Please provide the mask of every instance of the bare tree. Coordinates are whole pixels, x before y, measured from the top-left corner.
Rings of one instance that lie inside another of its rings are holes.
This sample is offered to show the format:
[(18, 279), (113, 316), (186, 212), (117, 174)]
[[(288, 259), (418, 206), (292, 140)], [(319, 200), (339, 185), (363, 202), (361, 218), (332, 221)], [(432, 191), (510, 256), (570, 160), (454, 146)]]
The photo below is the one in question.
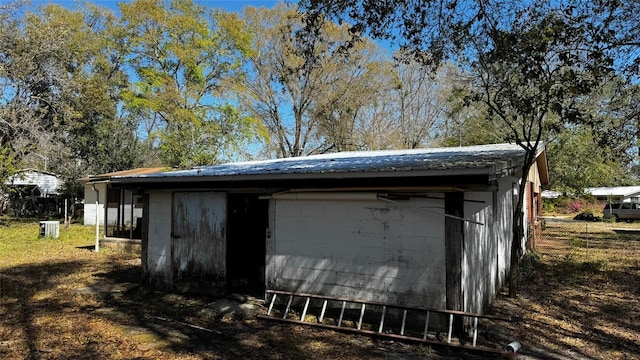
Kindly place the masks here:
[[(381, 103), (388, 100), (388, 96), (394, 84), (392, 68), (389, 62), (378, 60), (382, 57), (377, 53), (377, 48), (373, 43), (364, 42), (353, 48), (348, 63), (336, 68), (330, 79), (331, 86), (326, 94), (315, 101), (312, 116), (318, 119), (320, 140), (324, 146), (320, 151), (352, 151), (370, 148), (364, 138), (372, 138), (368, 133), (380, 130), (376, 127), (366, 127), (365, 122), (370, 119), (367, 115)], [(396, 114), (387, 114), (390, 121)], [(391, 135), (391, 128), (387, 128), (387, 136)]]
[(247, 58), (248, 75), (237, 88), (242, 103), (254, 117), (262, 121), (270, 139), (266, 146), (267, 156), (286, 157), (331, 151), (355, 149), (360, 146), (352, 141), (359, 112), (374, 97), (373, 93), (377, 84), (374, 77), (377, 50), (373, 44), (365, 41), (349, 49), (339, 47), (350, 37), (346, 27), (327, 22), (321, 23), (313, 34), (303, 37), (296, 36), (296, 31), (303, 27), (302, 16), (295, 7), (289, 7), (281, 4), (271, 9), (248, 7), (243, 14), (246, 26), (254, 32), (253, 51)]
[(397, 75), (397, 86), (393, 89), (398, 108), (398, 118), (401, 135), (402, 147), (411, 149), (421, 147), (428, 146), (435, 134), (436, 129), (444, 122), (446, 91), (442, 85), (446, 74), (443, 70), (433, 73), (427, 69), (420, 63), (405, 55), (400, 55), (405, 60), (399, 61), (396, 69)]

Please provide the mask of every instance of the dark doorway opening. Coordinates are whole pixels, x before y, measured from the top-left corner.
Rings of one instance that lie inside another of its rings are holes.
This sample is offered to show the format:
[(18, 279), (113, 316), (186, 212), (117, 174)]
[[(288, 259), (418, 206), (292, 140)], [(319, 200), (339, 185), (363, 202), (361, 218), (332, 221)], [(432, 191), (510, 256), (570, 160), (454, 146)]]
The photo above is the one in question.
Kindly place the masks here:
[(258, 194), (229, 194), (228, 199), (227, 258), (226, 258), (229, 292), (239, 292), (263, 298), (265, 289), (266, 232), (268, 227), (268, 200), (260, 200)]

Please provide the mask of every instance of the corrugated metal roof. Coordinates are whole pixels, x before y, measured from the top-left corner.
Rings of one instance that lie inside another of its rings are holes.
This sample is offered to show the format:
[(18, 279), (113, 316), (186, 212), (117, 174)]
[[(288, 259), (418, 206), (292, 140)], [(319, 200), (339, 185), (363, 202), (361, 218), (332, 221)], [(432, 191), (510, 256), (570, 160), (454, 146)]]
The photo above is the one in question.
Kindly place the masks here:
[(620, 186), (618, 187), (599, 187), (589, 188), (585, 189), (585, 192), (589, 193), (594, 196), (615, 196), (628, 197), (632, 195), (639, 194), (640, 192), (640, 186)]
[(32, 169), (25, 169), (19, 171), (8, 179), (6, 183), (14, 186), (19, 185), (37, 185), (38, 189), (43, 196), (59, 194), (58, 189), (62, 184), (64, 182), (53, 173)]
[(298, 175), (335, 174), (361, 174), (361, 176), (372, 176), (376, 173), (391, 173), (403, 171), (470, 170), (488, 174), (501, 172), (507, 169), (515, 169), (522, 165), (525, 152), (520, 146), (512, 144), (492, 144), (475, 146), (384, 151), (346, 152), (259, 161), (240, 162), (206, 166), (186, 170), (146, 174), (114, 175), (111, 181), (124, 183), (131, 182), (153, 182), (162, 178), (191, 178), (226, 179), (249, 178), (258, 176), (274, 178), (294, 177)]
[(554, 199), (559, 197), (562, 196), (562, 193), (560, 192), (549, 190), (544, 190), (541, 195), (542, 197), (543, 198)]

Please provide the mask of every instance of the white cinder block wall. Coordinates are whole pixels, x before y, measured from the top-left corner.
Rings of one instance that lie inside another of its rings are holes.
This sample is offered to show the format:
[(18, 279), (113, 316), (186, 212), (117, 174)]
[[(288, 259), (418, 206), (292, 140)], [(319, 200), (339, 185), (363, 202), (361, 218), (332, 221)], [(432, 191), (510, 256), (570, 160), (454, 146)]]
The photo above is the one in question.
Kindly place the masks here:
[(443, 217), (434, 213), (444, 213), (444, 194), (431, 194), (435, 199), (413, 199), (395, 204), (379, 200), (353, 200), (336, 198), (330, 199), (270, 200), (270, 236), (267, 240), (266, 278), (267, 287), (298, 292), (326, 294), (333, 296), (417, 306), (445, 308), (445, 268), (444, 225)]

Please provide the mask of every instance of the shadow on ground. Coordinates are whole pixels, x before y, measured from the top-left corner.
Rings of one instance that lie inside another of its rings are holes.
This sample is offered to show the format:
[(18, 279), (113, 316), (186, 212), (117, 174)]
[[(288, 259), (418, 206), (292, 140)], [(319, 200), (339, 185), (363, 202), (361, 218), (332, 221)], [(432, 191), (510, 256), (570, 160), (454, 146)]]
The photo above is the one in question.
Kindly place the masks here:
[[(53, 261), (0, 269), (0, 358), (13, 359), (285, 359), (470, 359), (468, 354), (343, 334), (330, 331), (255, 320), (254, 314), (264, 310), (260, 300), (250, 296), (224, 299), (154, 292), (140, 286), (141, 270), (138, 257), (117, 253), (97, 254), (87, 250), (71, 261)], [(640, 266), (632, 260), (640, 251), (640, 242), (627, 241), (604, 244), (595, 240), (590, 243), (591, 250), (617, 251), (615, 256), (584, 261), (572, 254), (583, 251), (581, 243), (569, 240), (553, 248), (564, 252), (542, 254), (539, 258), (529, 259), (519, 296), (514, 299), (502, 295), (493, 303), (493, 314), (516, 317), (516, 322), (487, 324), (481, 330), (481, 336), (500, 346), (516, 339), (523, 344), (523, 358), (551, 359), (616, 358), (637, 358), (640, 353), (640, 314), (636, 305), (640, 302)], [(638, 252), (626, 253), (630, 249)]]
[(462, 353), (439, 353), (427, 347), (406, 345), (304, 327), (255, 320), (255, 314), (263, 312), (262, 301), (251, 296), (237, 296), (223, 299), (207, 297), (159, 293), (139, 286), (140, 266), (129, 258), (121, 259), (115, 256), (73, 261), (55, 262), (10, 268), (0, 271), (0, 317), (0, 358), (13, 359), (110, 359), (114, 358), (137, 359), (361, 359), (447, 359), (470, 358)]
[[(494, 326), (491, 331), (500, 338), (509, 337), (523, 343), (522, 353), (532, 358), (549, 359), (639, 358), (640, 349), (640, 314), (636, 305), (640, 302), (640, 269), (631, 261), (617, 261), (615, 257), (611, 260), (578, 258), (569, 251), (560, 256), (552, 253), (541, 256), (522, 280), (519, 294), (515, 299), (502, 295), (493, 303), (492, 312), (505, 316), (512, 316), (519, 320), (501, 329)], [(604, 244), (592, 241), (591, 248), (603, 248), (610, 252), (621, 244)], [(575, 251), (578, 245), (574, 243), (566, 246)]]
[[(0, 330), (0, 339), (6, 339), (0, 346), (0, 357), (7, 358), (15, 358), (38, 359), (51, 352), (48, 346), (43, 346), (42, 336), (49, 333), (50, 329), (43, 325), (43, 320), (58, 317), (70, 308), (75, 308), (82, 305), (76, 304), (68, 298), (56, 296), (57, 289), (64, 283), (65, 279), (80, 271), (86, 265), (81, 261), (68, 261), (70, 262), (51, 263), (16, 267), (3, 270), (0, 274), (0, 308), (2, 319)], [(99, 358), (101, 353), (92, 351), (90, 346), (82, 346), (72, 349), (71, 354), (82, 354)]]

